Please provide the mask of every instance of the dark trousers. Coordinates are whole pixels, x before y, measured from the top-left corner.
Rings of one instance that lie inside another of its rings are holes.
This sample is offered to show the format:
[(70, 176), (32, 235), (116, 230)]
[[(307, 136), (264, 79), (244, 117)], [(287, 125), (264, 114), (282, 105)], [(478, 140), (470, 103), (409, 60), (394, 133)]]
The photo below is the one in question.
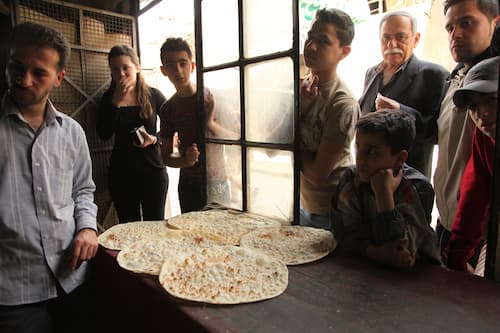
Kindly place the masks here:
[(181, 212), (181, 213), (185, 213), (193, 211), (198, 211), (206, 206), (207, 199), (206, 190), (206, 186), (201, 177), (200, 178), (194, 177), (183, 177), (182, 174), (179, 178), (178, 190)]
[(120, 224), (122, 223), (141, 220), (141, 208), (142, 210), (142, 219), (146, 221), (151, 220), (164, 220), (165, 203), (168, 187), (168, 176), (165, 168), (154, 168), (147, 165), (143, 165), (132, 168), (121, 167), (110, 168), (110, 186), (111, 196), (117, 212)]
[(95, 291), (93, 283), (90, 282), (78, 287), (67, 295), (61, 288), (58, 288), (58, 297), (45, 301), (36, 303), (10, 306), (0, 305), (0, 333), (60, 333), (71, 332), (82, 333), (97, 332), (97, 326), (95, 320)]

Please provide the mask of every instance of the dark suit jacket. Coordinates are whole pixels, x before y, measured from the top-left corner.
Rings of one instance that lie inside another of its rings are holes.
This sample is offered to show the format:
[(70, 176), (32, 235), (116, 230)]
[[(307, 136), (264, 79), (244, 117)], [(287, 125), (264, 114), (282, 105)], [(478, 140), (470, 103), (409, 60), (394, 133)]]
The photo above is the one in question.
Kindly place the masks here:
[(359, 102), (361, 107), (362, 114), (375, 111), (375, 103), (376, 93), (380, 91), (382, 95), (395, 100), (400, 103), (402, 111), (407, 112), (415, 118), (416, 131), (417, 133), (414, 145), (410, 151), (407, 163), (430, 178), (432, 166), (432, 154), (434, 145), (437, 141), (437, 119), (439, 115), (441, 102), (446, 92), (446, 80), (449, 74), (445, 68), (439, 65), (419, 60), (414, 54), (408, 61), (404, 70), (396, 74), (392, 81), (384, 87), (379, 89), (376, 70), (379, 65), (370, 68), (366, 71), (364, 90)]

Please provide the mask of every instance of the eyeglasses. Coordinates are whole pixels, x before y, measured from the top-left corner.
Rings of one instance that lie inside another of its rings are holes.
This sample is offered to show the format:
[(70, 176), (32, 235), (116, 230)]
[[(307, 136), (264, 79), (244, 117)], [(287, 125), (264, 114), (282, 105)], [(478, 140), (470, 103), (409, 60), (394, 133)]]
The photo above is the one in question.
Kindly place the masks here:
[(387, 43), (391, 41), (394, 39), (398, 42), (405, 42), (408, 40), (409, 36), (408, 34), (404, 33), (398, 33), (394, 35), (386, 34), (382, 35), (381, 40), (383, 43)]

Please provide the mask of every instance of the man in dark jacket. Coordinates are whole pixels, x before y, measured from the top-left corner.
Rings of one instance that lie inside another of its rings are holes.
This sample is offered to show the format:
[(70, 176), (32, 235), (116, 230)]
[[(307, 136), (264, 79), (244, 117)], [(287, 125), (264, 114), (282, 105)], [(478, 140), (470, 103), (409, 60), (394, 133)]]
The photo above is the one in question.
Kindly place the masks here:
[(421, 172), (430, 180), (432, 168), (432, 156), (434, 145), (437, 139), (437, 126), (436, 122), (439, 112), (441, 101), (444, 96), (446, 80), (448, 73), (445, 68), (439, 65), (419, 60), (412, 52), (420, 40), (420, 34), (417, 30), (416, 19), (409, 13), (402, 11), (397, 11), (386, 14), (382, 19), (380, 25), (380, 42), (383, 59), (381, 63), (367, 70), (365, 80), (364, 91), (360, 99), (362, 114), (384, 109), (400, 110), (411, 114), (415, 120), (416, 132), (415, 145), (409, 153), (408, 164)]

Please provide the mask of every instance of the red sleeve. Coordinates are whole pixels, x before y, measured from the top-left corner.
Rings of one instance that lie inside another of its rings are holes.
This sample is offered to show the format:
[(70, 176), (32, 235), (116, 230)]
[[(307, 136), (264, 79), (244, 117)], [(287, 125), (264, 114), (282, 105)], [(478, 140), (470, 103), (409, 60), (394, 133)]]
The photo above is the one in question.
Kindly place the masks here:
[(451, 236), (446, 249), (446, 266), (452, 269), (465, 270), (467, 261), (474, 255), (475, 249), (479, 243), (489, 220), (489, 212), (492, 182), (492, 169), (494, 149), (494, 145), (489, 138), (476, 129), (473, 136), (473, 141), (472, 152), (463, 174), (460, 189), (460, 195), (456, 215), (452, 227)]

